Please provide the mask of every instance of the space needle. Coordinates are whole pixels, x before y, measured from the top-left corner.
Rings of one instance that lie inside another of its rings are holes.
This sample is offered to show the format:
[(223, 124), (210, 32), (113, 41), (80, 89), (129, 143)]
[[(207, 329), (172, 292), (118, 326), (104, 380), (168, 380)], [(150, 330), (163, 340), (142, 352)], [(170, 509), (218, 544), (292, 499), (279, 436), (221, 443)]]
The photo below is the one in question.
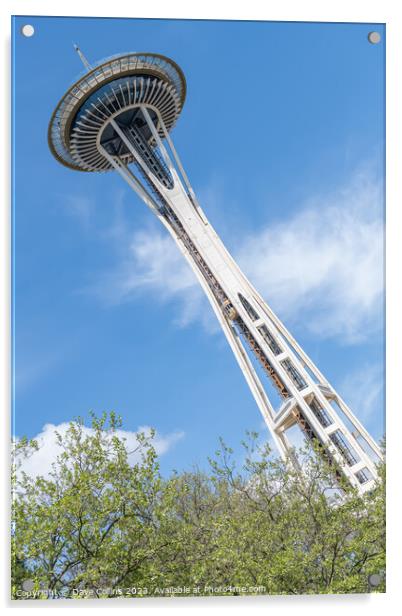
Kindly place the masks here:
[[(377, 475), (377, 463), (382, 457), (381, 449), (336, 390), (331, 385), (243, 273), (223, 244), (202, 210), (178, 155), (170, 134), (181, 113), (186, 95), (186, 82), (182, 71), (174, 61), (162, 55), (151, 53), (128, 53), (120, 54), (91, 65), (79, 48), (75, 46), (86, 70), (66, 92), (54, 110), (49, 126), (48, 139), (51, 152), (60, 163), (73, 170), (87, 172), (116, 171), (129, 186), (146, 204), (170, 234), (192, 269), (209, 300), (282, 458), (291, 461), (293, 456), (288, 430), (297, 424), (308, 439), (316, 444), (338, 475), (343, 475), (360, 494), (373, 488)], [(269, 393), (272, 384), (283, 402), (276, 409)]]

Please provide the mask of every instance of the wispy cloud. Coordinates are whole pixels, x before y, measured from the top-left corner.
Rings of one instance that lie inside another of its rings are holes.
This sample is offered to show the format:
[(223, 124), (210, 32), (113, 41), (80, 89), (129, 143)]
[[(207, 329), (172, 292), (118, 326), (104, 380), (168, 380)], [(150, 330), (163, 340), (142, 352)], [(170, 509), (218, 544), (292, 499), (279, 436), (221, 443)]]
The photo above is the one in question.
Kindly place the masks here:
[(383, 288), (383, 224), (381, 208), (382, 202), (381, 187), (366, 173), (358, 173), (349, 185), (331, 195), (322, 195), (307, 203), (292, 218), (274, 225), (269, 225), (259, 233), (246, 239), (241, 247), (237, 258), (256, 286), (280, 316), (293, 322), (301, 323), (315, 334), (324, 337), (336, 336), (346, 343), (352, 343), (366, 338), (378, 327)]
[(33, 346), (33, 344), (28, 337), (21, 337), (24, 343), (20, 342), (20, 347), (24, 350), (16, 353), (15, 359), (14, 380), (14, 385), (18, 395), (27, 394), (32, 387), (49, 377), (52, 372), (58, 369), (64, 360), (69, 357), (72, 351), (73, 347), (70, 341), (66, 342), (64, 340), (57, 345), (55, 349), (41, 347), (38, 345)]
[[(258, 232), (243, 238), (234, 256), (255, 285), (279, 316), (292, 324), (302, 325), (319, 337), (336, 337), (347, 344), (363, 341), (379, 327), (383, 288), (383, 231), (381, 186), (368, 171), (359, 171), (352, 178), (349, 184), (330, 194), (319, 195), (302, 204), (292, 216), (273, 224), (268, 221)], [(150, 294), (161, 302), (176, 301), (178, 306), (177, 324), (184, 326), (195, 320), (201, 321), (208, 330), (213, 331), (215, 327), (214, 317), (205, 300), (193, 273), (166, 232), (154, 226), (132, 232), (126, 227), (120, 225), (118, 235), (112, 238), (118, 242), (120, 255), (115, 267), (101, 274), (90, 289), (106, 304), (117, 304), (133, 300), (143, 293)]]
[(50, 357), (37, 358), (33, 361), (20, 360), (16, 362), (15, 379), (15, 385), (19, 393), (20, 393), (48, 374), (54, 366), (54, 357), (48, 356)]
[(118, 242), (120, 247), (125, 246), (121, 253), (121, 258), (115, 267), (103, 273), (91, 286), (90, 290), (106, 305), (115, 305), (134, 300), (144, 293), (154, 300), (164, 303), (171, 301), (178, 301), (178, 308), (175, 323), (182, 327), (197, 320), (201, 321), (207, 330), (213, 331), (215, 325), (206, 300), (191, 269), (169, 235), (163, 230), (152, 225), (147, 228), (128, 234), (121, 229)]
[(363, 422), (365, 423), (383, 416), (384, 410), (384, 379), (383, 368), (380, 363), (374, 364), (363, 364), (357, 369), (346, 375), (337, 388), (350, 407)]
[(94, 199), (83, 195), (75, 194), (71, 195), (63, 195), (61, 202), (63, 205), (65, 212), (70, 216), (76, 219), (83, 229), (87, 231), (91, 228), (96, 207), (96, 203)]
[[(42, 476), (47, 477), (53, 464), (62, 450), (57, 441), (56, 434), (56, 430), (64, 440), (69, 427), (68, 421), (57, 425), (49, 423), (44, 425), (41, 432), (37, 434), (34, 438), (38, 443), (39, 449), (32, 454), (29, 458), (21, 459), (21, 464), (19, 468), (19, 472), (25, 471), (30, 477)], [(158, 455), (163, 455), (177, 443), (180, 439), (184, 437), (184, 432), (178, 431), (163, 435), (156, 432), (154, 437), (152, 443)], [(147, 426), (140, 426), (137, 431), (116, 430), (115, 434), (121, 439), (125, 439), (126, 443), (127, 451), (133, 452), (138, 445), (136, 437), (138, 432), (142, 432), (149, 437), (151, 428)], [(84, 426), (82, 428), (83, 437), (94, 435), (94, 429)], [(134, 452), (128, 457), (132, 465), (139, 460), (139, 456), (138, 452)]]

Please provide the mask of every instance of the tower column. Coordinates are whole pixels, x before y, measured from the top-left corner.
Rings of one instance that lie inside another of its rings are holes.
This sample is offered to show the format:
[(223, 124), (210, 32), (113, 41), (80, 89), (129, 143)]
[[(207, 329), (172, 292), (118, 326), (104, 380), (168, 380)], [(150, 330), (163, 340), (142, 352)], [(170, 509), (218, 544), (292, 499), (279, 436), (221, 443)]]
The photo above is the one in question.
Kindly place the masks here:
[[(141, 105), (143, 116), (155, 141), (155, 146), (172, 178), (172, 185), (167, 185), (157, 177), (133, 144), (129, 134), (113, 121), (114, 129), (133, 156), (139, 168), (155, 191), (157, 203), (152, 206), (162, 212), (171, 234), (182, 250), (205, 291), (261, 411), (277, 447), (283, 457), (289, 454), (290, 444), (285, 431), (297, 423), (310, 440), (316, 440), (324, 449), (329, 451), (332, 458), (347, 476), (351, 483), (360, 489), (368, 487), (376, 477), (376, 466), (360, 445), (352, 439), (346, 427), (336, 414), (322, 390), (329, 385), (313, 379), (287, 336), (281, 333), (275, 322), (265, 315), (256, 291), (240, 270), (209, 223), (199, 205), (194, 200), (184, 186), (171, 158), (146, 109)], [(252, 364), (253, 354), (286, 402), (276, 412), (266, 393), (266, 389)], [(364, 481), (363, 469), (369, 473), (370, 480)], [(166, 135), (163, 121), (159, 116), (158, 123)], [(170, 138), (169, 146), (172, 153), (173, 143)], [(282, 411), (287, 404), (286, 413)]]
[(309, 440), (316, 442), (325, 456), (334, 466), (337, 474), (342, 473), (360, 493), (372, 488), (377, 476), (376, 460), (381, 460), (381, 450), (366, 430), (243, 273), (210, 224), (199, 204), (169, 133), (180, 114), (185, 99), (186, 85), (182, 71), (171, 59), (156, 54), (128, 53), (93, 65), (89, 63), (80, 50), (76, 49), (88, 72), (70, 87), (55, 109), (49, 125), (49, 146), (56, 159), (72, 170), (105, 172), (114, 169), (138, 196), (144, 201), (168, 231), (195, 274), (212, 307), (261, 412), (272, 438), (282, 457), (295, 461), (287, 431), (297, 424)]

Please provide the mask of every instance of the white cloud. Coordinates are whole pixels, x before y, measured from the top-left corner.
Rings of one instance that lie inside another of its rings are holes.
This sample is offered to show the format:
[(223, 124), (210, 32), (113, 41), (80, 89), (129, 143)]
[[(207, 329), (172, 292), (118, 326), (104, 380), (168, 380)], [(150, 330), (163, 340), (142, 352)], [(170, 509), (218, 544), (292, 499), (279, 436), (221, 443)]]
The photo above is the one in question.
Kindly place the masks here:
[[(40, 475), (46, 477), (51, 470), (52, 463), (56, 461), (57, 456), (62, 452), (62, 448), (58, 444), (56, 436), (56, 431), (64, 438), (69, 427), (69, 422), (64, 422), (58, 425), (49, 423), (44, 425), (40, 433), (33, 437), (38, 443), (39, 449), (32, 454), (29, 458), (21, 459), (21, 465), (18, 472), (25, 471), (30, 477), (35, 477)], [(163, 435), (156, 432), (154, 437), (152, 443), (158, 455), (162, 455), (175, 445), (177, 441), (184, 437), (184, 432), (178, 431), (169, 434)], [(140, 426), (137, 431), (116, 430), (114, 434), (120, 438), (126, 440), (126, 447), (129, 452), (134, 451), (138, 445), (136, 437), (137, 433), (142, 432), (149, 436), (151, 428), (147, 426)], [(94, 434), (94, 429), (84, 426), (82, 428), (83, 437), (89, 436)], [(133, 465), (138, 459), (138, 453), (132, 453), (128, 458)]]
[(367, 338), (378, 325), (383, 291), (383, 223), (381, 213), (382, 197), (379, 186), (366, 174), (358, 174), (348, 186), (333, 195), (317, 198), (306, 205), (289, 220), (269, 225), (258, 234), (246, 238), (237, 256), (238, 260), (249, 277), (280, 317), (295, 323), (301, 323), (316, 335), (327, 337), (335, 336), (347, 344)]
[(90, 289), (104, 302), (109, 305), (118, 304), (132, 300), (140, 294), (147, 294), (149, 301), (156, 301), (164, 303), (174, 300), (178, 300), (180, 305), (175, 322), (180, 326), (185, 326), (196, 320), (200, 320), (207, 329), (211, 330), (215, 327), (207, 302), (194, 274), (181, 253), (165, 230), (151, 226), (146, 229), (139, 230), (128, 236), (120, 235), (119, 240), (120, 247), (125, 243), (125, 248), (122, 258), (116, 267), (103, 274)]
[[(293, 325), (301, 325), (319, 337), (334, 337), (346, 344), (362, 341), (373, 333), (379, 325), (383, 292), (383, 231), (381, 186), (366, 171), (356, 173), (349, 184), (332, 194), (318, 196), (301, 205), (291, 217), (279, 222), (268, 223), (259, 231), (242, 239), (234, 256), (259, 291), (281, 318)], [(177, 324), (185, 325), (198, 319), (210, 332), (217, 329), (213, 314), (206, 301), (193, 273), (165, 230), (151, 227), (130, 233), (127, 228), (119, 234), (119, 260), (114, 268), (102, 274), (92, 289), (105, 303), (114, 304), (132, 300), (140, 293), (145, 293), (162, 302), (177, 300), (178, 304)]]

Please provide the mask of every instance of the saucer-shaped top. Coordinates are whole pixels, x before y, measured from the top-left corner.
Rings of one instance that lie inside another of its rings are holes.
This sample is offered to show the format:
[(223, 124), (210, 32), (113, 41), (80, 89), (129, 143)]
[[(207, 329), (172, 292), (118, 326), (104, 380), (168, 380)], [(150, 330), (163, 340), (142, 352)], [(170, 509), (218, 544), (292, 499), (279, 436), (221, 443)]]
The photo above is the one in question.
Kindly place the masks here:
[[(182, 109), (186, 93), (186, 82), (182, 71), (171, 59), (157, 54), (143, 53), (127, 53), (103, 60), (90, 70), (85, 72), (68, 90), (58, 104), (50, 120), (48, 132), (48, 141), (51, 152), (59, 162), (73, 169), (83, 171), (105, 171), (112, 168), (100, 150), (99, 144), (102, 140), (102, 134), (110, 118), (127, 117), (138, 109), (139, 105), (145, 105), (151, 110), (155, 110), (155, 123), (160, 134), (164, 134), (158, 123), (158, 114), (169, 132), (173, 127)], [(123, 156), (125, 162), (129, 163), (132, 159), (130, 154), (126, 152)]]

